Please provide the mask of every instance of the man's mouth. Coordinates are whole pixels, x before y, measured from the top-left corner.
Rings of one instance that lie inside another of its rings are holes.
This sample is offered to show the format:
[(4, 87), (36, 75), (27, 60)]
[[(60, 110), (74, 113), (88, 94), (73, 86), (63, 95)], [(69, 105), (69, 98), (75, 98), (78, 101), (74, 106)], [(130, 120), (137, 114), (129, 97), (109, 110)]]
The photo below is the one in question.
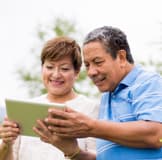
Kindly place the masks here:
[(100, 85), (101, 85), (106, 78), (105, 76), (95, 76), (97, 77), (93, 77), (91, 78), (95, 85), (99, 86)]

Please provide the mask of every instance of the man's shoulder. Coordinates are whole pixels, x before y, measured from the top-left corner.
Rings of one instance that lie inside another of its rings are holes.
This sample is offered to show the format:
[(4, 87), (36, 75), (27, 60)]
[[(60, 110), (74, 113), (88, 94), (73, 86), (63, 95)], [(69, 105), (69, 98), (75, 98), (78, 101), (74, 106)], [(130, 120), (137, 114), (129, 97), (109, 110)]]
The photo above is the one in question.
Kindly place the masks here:
[(146, 69), (142, 67), (139, 67), (138, 70), (139, 70), (138, 74), (134, 80), (134, 82), (131, 87), (132, 88), (139, 88), (137, 89), (147, 86), (147, 87), (150, 86), (154, 85), (155, 86), (159, 85), (159, 87), (162, 87), (162, 78), (160, 74), (154, 71), (151, 71)]
[(162, 77), (157, 73), (153, 71), (149, 71), (144, 69), (142, 69), (134, 80), (132, 84), (131, 85), (128, 89), (129, 95), (132, 95), (129, 97), (133, 97), (134, 99), (138, 99), (136, 98), (152, 95), (162, 95)]
[(143, 81), (148, 80), (148, 78), (153, 79), (161, 79), (162, 78), (160, 74), (157, 72), (153, 70), (149, 70), (148, 68), (144, 68), (143, 66), (139, 66), (135, 67), (137, 68), (139, 74), (138, 74), (136, 79), (140, 81), (142, 80)]

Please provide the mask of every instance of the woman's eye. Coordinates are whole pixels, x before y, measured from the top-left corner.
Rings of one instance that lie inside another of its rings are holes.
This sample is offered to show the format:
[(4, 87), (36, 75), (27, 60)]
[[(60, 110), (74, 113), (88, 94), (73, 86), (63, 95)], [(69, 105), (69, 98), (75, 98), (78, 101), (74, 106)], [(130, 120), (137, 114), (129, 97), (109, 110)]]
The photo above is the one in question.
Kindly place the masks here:
[(66, 71), (71, 70), (68, 68), (61, 68), (61, 70)]
[(54, 67), (50, 66), (46, 66), (47, 69), (52, 69)]

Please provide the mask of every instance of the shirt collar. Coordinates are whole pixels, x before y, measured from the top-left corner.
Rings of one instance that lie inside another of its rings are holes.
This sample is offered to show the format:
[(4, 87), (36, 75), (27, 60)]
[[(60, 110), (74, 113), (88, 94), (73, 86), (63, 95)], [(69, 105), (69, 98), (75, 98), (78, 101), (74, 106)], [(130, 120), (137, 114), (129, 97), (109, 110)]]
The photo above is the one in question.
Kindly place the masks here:
[(132, 84), (138, 75), (140, 71), (140, 70), (138, 69), (142, 67), (139, 65), (134, 66), (133, 68), (124, 78), (119, 84), (115, 90), (114, 93), (116, 93), (121, 90), (132, 85)]

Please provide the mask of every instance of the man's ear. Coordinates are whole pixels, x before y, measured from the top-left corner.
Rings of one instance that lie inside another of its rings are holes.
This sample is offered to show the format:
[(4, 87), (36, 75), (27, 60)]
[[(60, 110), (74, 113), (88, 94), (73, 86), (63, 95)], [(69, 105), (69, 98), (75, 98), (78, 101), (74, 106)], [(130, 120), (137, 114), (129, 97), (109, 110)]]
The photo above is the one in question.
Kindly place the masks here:
[(119, 60), (122, 67), (126, 67), (125, 66), (127, 62), (126, 53), (126, 51), (122, 49), (117, 52), (117, 56)]

